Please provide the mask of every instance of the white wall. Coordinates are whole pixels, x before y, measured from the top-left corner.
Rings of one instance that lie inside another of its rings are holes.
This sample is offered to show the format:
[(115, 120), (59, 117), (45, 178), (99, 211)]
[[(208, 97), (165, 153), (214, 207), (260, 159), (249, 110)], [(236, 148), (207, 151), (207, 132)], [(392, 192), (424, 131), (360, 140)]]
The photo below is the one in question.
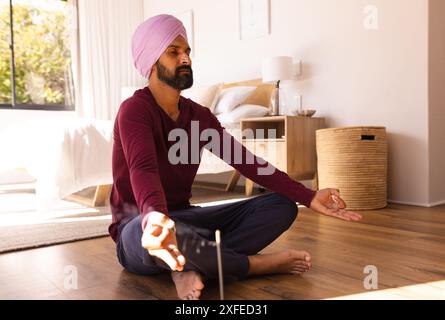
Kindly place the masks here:
[(430, 0), (429, 13), (429, 97), (429, 151), (430, 161), (429, 165), (430, 173), (430, 203), (435, 204), (445, 203), (445, 198), (444, 194), (445, 190), (445, 117), (445, 42), (445, 1), (441, 0)]
[[(291, 55), (303, 60), (303, 75), (299, 81), (287, 85), (286, 93), (298, 92), (303, 95), (304, 105), (317, 108), (319, 116), (326, 117), (329, 127), (357, 125), (381, 125), (387, 127), (389, 144), (389, 199), (399, 202), (422, 205), (429, 204), (428, 112), (428, 0), (271, 0), (271, 34), (255, 40), (239, 40), (238, 25), (238, 0), (211, 1), (207, 0), (145, 0), (144, 9), (146, 18), (159, 13), (179, 14), (192, 8), (194, 16), (194, 72), (197, 85), (225, 81), (237, 81), (261, 77), (261, 58), (276, 55)], [(365, 17), (364, 8), (370, 3), (378, 8), (379, 30), (366, 30), (363, 25)]]

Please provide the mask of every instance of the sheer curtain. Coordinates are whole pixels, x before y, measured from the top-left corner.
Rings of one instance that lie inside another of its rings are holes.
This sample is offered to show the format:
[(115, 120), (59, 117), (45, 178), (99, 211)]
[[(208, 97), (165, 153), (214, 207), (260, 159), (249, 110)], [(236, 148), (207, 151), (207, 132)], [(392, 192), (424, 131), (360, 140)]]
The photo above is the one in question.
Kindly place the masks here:
[(143, 21), (143, 0), (69, 0), (72, 7), (72, 20), (71, 24), (72, 44), (72, 57), (76, 112), (79, 117), (102, 120), (113, 120), (121, 103), (121, 89), (127, 87), (144, 86), (145, 81), (137, 72), (133, 66), (131, 51), (131, 37), (138, 24)]

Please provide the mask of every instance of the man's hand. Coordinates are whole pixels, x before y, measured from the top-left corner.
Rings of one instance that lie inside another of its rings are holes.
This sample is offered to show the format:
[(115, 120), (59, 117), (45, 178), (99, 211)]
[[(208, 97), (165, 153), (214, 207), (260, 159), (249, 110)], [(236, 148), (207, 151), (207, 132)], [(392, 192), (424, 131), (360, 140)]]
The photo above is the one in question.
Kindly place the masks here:
[(345, 210), (346, 206), (345, 202), (340, 198), (339, 190), (330, 188), (326, 189), (318, 190), (310, 205), (311, 209), (322, 214), (348, 221), (358, 221), (362, 219), (361, 215), (357, 213)]
[(143, 247), (147, 249), (150, 255), (158, 257), (162, 260), (174, 271), (182, 271), (185, 263), (185, 258), (178, 249), (177, 244), (175, 226), (174, 221), (163, 214), (158, 212), (151, 212), (148, 217), (148, 220), (141, 239)]

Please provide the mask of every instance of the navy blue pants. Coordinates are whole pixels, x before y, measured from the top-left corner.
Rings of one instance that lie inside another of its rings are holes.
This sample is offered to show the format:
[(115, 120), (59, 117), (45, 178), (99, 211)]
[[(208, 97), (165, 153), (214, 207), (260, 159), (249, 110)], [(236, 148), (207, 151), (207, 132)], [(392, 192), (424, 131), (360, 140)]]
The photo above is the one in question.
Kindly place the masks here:
[[(178, 247), (181, 252), (186, 258), (185, 271), (192, 270), (199, 272), (207, 278), (218, 278), (217, 258), (214, 233), (218, 228), (221, 232), (221, 252), (224, 278), (228, 281), (238, 280), (246, 277), (249, 269), (248, 256), (256, 254), (271, 243), (292, 225), (298, 213), (298, 206), (286, 197), (276, 193), (271, 193), (232, 203), (205, 207), (196, 206), (183, 210), (173, 211), (169, 213), (170, 218), (175, 221)], [(125, 223), (119, 226), (119, 235), (117, 243), (117, 252), (118, 260), (125, 269), (133, 273), (144, 275), (152, 275), (169, 269), (168, 265), (156, 257), (150, 256), (147, 250), (141, 246), (142, 229), (140, 215)]]

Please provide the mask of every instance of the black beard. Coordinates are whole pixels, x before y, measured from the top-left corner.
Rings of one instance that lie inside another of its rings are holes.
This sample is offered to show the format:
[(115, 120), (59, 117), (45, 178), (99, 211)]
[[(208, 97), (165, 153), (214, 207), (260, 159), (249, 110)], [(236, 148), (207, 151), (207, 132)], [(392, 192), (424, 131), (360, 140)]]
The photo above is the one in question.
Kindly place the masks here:
[[(181, 91), (192, 87), (193, 83), (193, 72), (191, 67), (187, 65), (181, 66), (177, 68), (174, 75), (171, 75), (167, 68), (162, 65), (158, 60), (156, 64), (158, 79), (175, 89)], [(181, 70), (189, 70), (191, 73), (180, 73)]]

